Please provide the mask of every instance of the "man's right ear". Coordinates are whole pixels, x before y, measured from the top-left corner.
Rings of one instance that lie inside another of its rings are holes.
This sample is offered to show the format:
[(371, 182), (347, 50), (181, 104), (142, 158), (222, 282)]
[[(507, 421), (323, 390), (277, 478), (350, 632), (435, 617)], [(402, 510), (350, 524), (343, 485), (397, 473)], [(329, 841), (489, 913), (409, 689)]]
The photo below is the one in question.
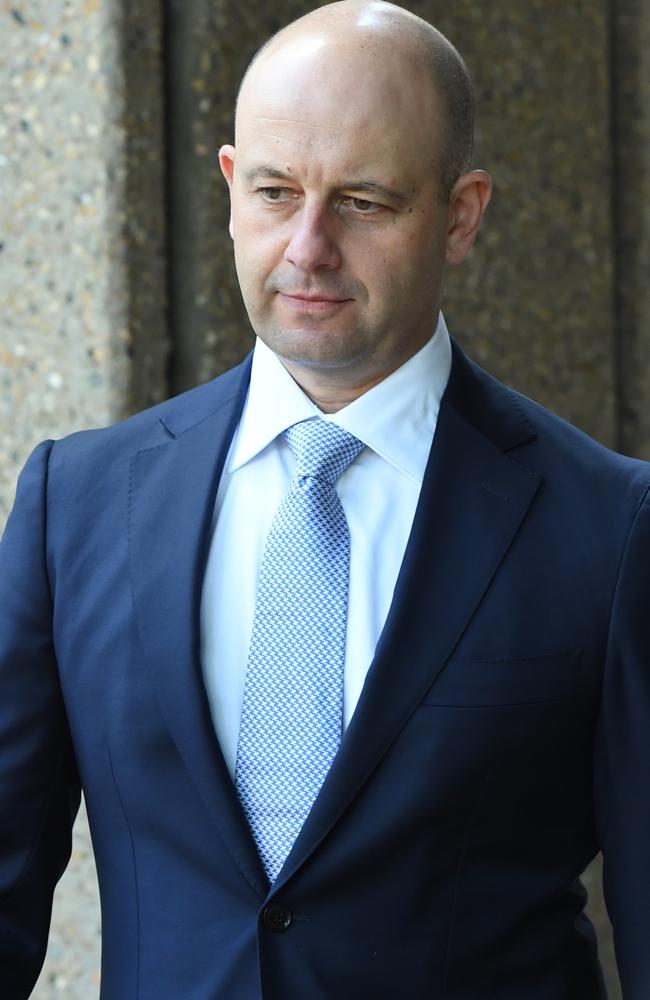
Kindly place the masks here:
[[(219, 162), (223, 175), (229, 187), (232, 192), (232, 188), (234, 169), (235, 148), (231, 145), (223, 145), (220, 149), (218, 154)], [(233, 226), (232, 213), (231, 211), (228, 228), (230, 237), (233, 238)]]
[(232, 187), (234, 168), (235, 150), (234, 146), (228, 144), (223, 146), (219, 149), (218, 158), (222, 173), (230, 189)]

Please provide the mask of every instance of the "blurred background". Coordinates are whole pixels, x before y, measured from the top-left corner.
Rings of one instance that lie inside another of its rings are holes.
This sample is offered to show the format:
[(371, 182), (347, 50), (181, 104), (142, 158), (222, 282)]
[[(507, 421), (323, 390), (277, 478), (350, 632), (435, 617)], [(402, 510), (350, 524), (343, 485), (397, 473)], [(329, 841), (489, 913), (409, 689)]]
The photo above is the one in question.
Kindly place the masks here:
[[(213, 376), (242, 358), (253, 342), (238, 291), (227, 230), (228, 202), (215, 157), (219, 144), (232, 138), (232, 114), (237, 85), (252, 54), (269, 35), (316, 4), (280, 0), (268, 7), (247, 0), (0, 0), (0, 354), (0, 530), (11, 505), (17, 473), (36, 442), (81, 428), (106, 424)], [(451, 274), (444, 309), (451, 331), (475, 360), (611, 447), (650, 459), (650, 6), (639, 0), (519, 0), (427, 0), (409, 8), (436, 24), (464, 54), (476, 85), (478, 114), (475, 164), (492, 172), (496, 190), (483, 233), (470, 260)], [(57, 890), (50, 949), (35, 995), (40, 1000), (91, 1000), (98, 996), (100, 918), (89, 836), (82, 809), (76, 828), (73, 860)], [(585, 874), (612, 998), (620, 998), (597, 862)]]

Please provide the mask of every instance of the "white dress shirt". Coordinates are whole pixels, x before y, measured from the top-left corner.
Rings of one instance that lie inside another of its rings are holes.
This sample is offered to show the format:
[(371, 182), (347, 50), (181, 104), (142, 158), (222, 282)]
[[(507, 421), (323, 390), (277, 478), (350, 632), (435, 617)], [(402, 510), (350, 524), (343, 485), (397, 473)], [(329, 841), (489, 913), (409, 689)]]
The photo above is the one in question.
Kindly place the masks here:
[(281, 432), (294, 423), (315, 416), (337, 423), (367, 445), (335, 485), (348, 521), (351, 547), (348, 619), (344, 673), (344, 726), (353, 714), (387, 616), (410, 531), (435, 430), (440, 403), (451, 369), (451, 345), (442, 313), (433, 336), (420, 351), (386, 379), (334, 414), (323, 414), (304, 393), (271, 350), (258, 339), (255, 346), (249, 390), (240, 421), (227, 456), (216, 499), (211, 545), (204, 578), (201, 611), (202, 669), (214, 725), (230, 774), (234, 777), (238, 737), (258, 579), (265, 542), (274, 514), (294, 475), (295, 459)]

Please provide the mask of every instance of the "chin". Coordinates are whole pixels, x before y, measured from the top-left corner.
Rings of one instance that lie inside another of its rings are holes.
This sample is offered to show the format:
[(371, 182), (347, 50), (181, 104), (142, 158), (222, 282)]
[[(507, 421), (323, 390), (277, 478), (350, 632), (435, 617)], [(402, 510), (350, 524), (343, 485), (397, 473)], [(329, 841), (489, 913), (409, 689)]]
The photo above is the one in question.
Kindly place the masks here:
[(290, 364), (313, 368), (344, 368), (361, 360), (366, 353), (365, 345), (353, 334), (348, 335), (343, 341), (334, 333), (327, 333), (313, 330), (287, 330), (259, 333), (260, 339), (280, 358)]

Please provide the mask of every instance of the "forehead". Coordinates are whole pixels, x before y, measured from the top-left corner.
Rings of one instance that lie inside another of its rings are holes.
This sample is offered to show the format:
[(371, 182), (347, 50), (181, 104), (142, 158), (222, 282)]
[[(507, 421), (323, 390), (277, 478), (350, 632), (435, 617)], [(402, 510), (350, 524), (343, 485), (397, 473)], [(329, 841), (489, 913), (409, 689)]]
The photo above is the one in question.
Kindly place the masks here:
[(261, 147), (286, 155), (318, 157), (327, 160), (336, 156), (359, 166), (368, 161), (391, 161), (396, 158), (425, 161), (428, 169), (436, 144), (437, 116), (430, 83), (419, 65), (405, 64), (404, 58), (371, 46), (353, 48), (338, 44), (335, 48), (315, 38), (285, 45), (254, 68), (242, 89), (237, 117), (237, 147), (240, 154)]

